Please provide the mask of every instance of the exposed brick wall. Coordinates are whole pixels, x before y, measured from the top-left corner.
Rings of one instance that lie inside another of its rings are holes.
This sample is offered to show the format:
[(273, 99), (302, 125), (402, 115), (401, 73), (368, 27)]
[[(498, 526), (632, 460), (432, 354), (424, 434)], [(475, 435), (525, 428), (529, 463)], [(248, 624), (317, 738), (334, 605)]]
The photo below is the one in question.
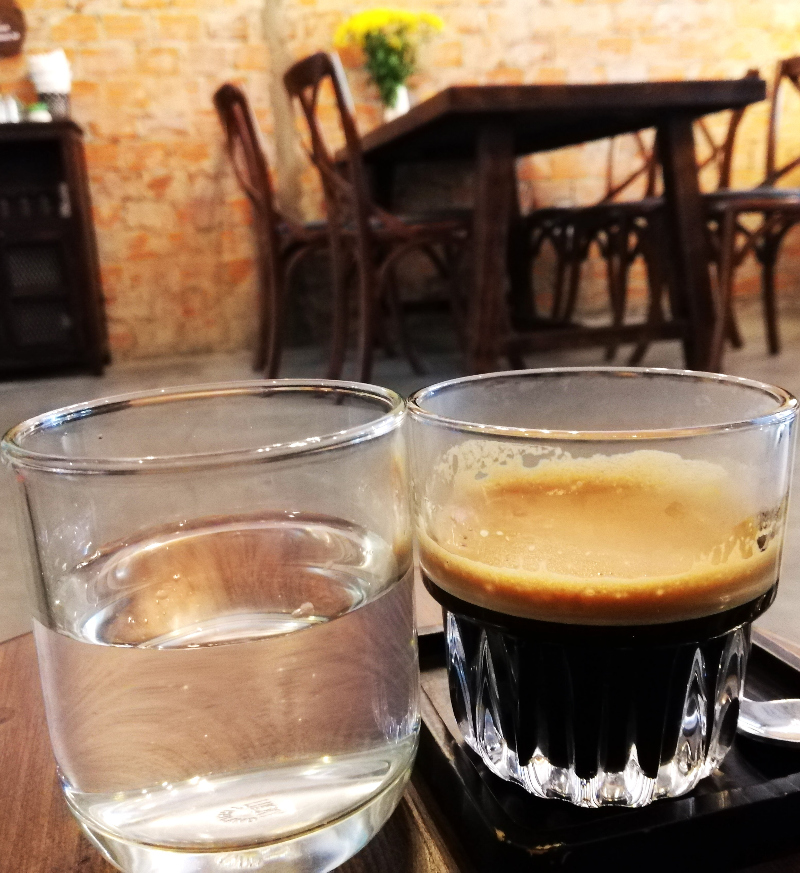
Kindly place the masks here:
[[(29, 27), (27, 52), (65, 48), (73, 67), (72, 115), (83, 126), (113, 358), (240, 348), (251, 343), (254, 286), (248, 209), (224, 161), (219, 126), (210, 99), (215, 88), (228, 78), (245, 86), (266, 136), (270, 136), (271, 120), (267, 96), (269, 59), (262, 33), (259, 0), (176, 0), (29, 0), (23, 3)], [(32, 88), (24, 82), (25, 62), (15, 58), (0, 65), (2, 88), (32, 99)]]
[[(219, 130), (209, 97), (220, 82), (234, 79), (246, 88), (268, 142), (274, 128), (269, 99), (270, 56), (257, 0), (22, 0), (29, 26), (27, 51), (44, 51), (62, 45), (74, 68), (73, 116), (84, 128), (114, 358), (245, 347), (252, 342), (254, 283), (248, 209), (225, 163)], [(411, 85), (416, 100), (454, 82), (595, 82), (654, 78), (736, 77), (754, 65), (770, 78), (776, 58), (800, 52), (800, 5), (794, 0), (427, 0), (423, 3), (392, 0), (398, 5), (429, 8), (444, 17), (447, 29), (421, 52), (421, 70)], [(603, 190), (605, 146), (595, 144), (537, 157), (519, 167), (525, 203), (590, 202)], [(329, 47), (332, 31), (346, 14), (377, 3), (336, 0), (282, 0), (283, 25), (292, 57)], [(734, 180), (744, 186), (761, 176), (766, 113), (762, 105), (748, 112), (738, 148)], [(346, 60), (361, 127), (365, 130), (381, 121), (376, 94), (352, 56)], [(24, 62), (16, 59), (0, 63), (0, 88), (31, 99), (30, 86), (24, 82)], [(320, 207), (312, 170), (303, 170), (304, 210), (310, 216)], [(797, 280), (784, 269), (781, 280), (783, 292), (800, 292)], [(800, 123), (791, 122), (800, 143)]]

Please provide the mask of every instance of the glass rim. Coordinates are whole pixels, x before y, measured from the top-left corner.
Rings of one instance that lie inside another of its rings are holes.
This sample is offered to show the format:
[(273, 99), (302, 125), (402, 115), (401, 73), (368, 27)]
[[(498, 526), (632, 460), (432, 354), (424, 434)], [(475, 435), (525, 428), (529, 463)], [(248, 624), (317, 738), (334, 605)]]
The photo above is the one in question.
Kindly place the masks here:
[[(587, 366), (498, 371), (446, 380), (416, 391), (407, 399), (407, 410), (411, 419), (427, 424), (488, 437), (497, 437), (509, 439), (528, 439), (595, 442), (621, 440), (664, 440), (709, 435), (776, 424), (790, 419), (797, 413), (798, 401), (790, 392), (776, 386), (742, 377), (684, 369)], [(704, 382), (734, 384), (775, 398), (776, 409), (766, 414), (747, 419), (737, 419), (711, 424), (664, 428), (589, 430), (562, 430), (491, 425), (443, 416), (424, 408), (422, 404), (438, 392), (471, 382), (483, 382), (501, 378), (547, 376), (570, 376), (578, 373), (604, 374), (622, 377), (646, 376), (674, 376), (685, 377)]]
[[(0, 441), (1, 458), (12, 466), (66, 473), (113, 474), (150, 472), (271, 462), (301, 455), (306, 456), (352, 445), (379, 437), (397, 428), (403, 422), (407, 402), (396, 392), (379, 386), (351, 381), (316, 379), (274, 379), (270, 380), (246, 380), (152, 389), (109, 396), (66, 406), (26, 419), (8, 430)], [(181, 454), (150, 455), (142, 457), (101, 458), (34, 451), (23, 446), (24, 440), (44, 431), (54, 429), (73, 421), (135, 407), (189, 400), (200, 401), (217, 397), (278, 394), (303, 392), (353, 395), (385, 403), (386, 408), (367, 423), (290, 442), (267, 443), (247, 448), (228, 449)]]

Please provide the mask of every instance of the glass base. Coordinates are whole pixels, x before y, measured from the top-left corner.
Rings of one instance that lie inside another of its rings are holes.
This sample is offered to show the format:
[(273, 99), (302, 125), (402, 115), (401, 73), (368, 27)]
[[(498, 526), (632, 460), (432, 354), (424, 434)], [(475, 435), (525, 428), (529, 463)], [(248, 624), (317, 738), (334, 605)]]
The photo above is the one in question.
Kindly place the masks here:
[[(707, 640), (665, 640), (664, 633), (643, 628), (636, 640), (626, 630), (593, 628), (585, 636), (580, 628), (547, 626), (544, 631), (502, 627), (448, 610), (446, 617), (449, 683), (454, 712), (465, 741), (497, 776), (519, 784), (536, 797), (561, 799), (582, 807), (641, 807), (656, 799), (684, 795), (721, 763), (734, 738), (750, 637), (750, 624), (746, 621)], [(648, 632), (661, 638), (648, 642)]]
[(267, 871), (271, 873), (325, 873), (344, 863), (366, 845), (388, 819), (400, 800), (410, 775), (410, 769), (366, 804), (342, 818), (314, 830), (264, 846), (199, 852), (172, 850), (125, 841), (88, 825), (77, 816), (85, 833), (107, 860), (126, 873), (229, 873), (233, 871)]

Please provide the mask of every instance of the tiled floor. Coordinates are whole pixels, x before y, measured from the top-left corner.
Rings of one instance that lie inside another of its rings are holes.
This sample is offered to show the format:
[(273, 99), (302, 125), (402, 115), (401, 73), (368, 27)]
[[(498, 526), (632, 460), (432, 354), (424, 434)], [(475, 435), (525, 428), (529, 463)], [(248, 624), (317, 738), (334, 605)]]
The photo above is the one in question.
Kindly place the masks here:
[[(103, 377), (79, 376), (0, 383), (0, 432), (28, 417), (58, 407), (101, 396), (151, 388), (254, 378), (248, 354), (241, 353), (118, 364), (110, 366)], [(747, 341), (744, 349), (727, 354), (726, 371), (776, 384), (800, 395), (800, 309), (782, 313), (782, 328), (785, 349), (780, 356), (770, 357), (765, 352), (760, 313), (756, 302), (741, 307), (742, 327)], [(7, 468), (0, 469), (0, 641), (29, 629), (28, 604), (23, 582), (24, 572), (21, 546), (15, 519), (14, 484)], [(800, 642), (800, 498), (791, 510), (779, 600), (760, 622), (770, 630)], [(441, 339), (441, 335), (428, 324), (429, 340), (418, 345), (430, 372), (422, 376), (414, 376), (404, 359), (379, 359), (374, 376), (375, 381), (406, 394), (420, 386), (459, 375), (459, 360)], [(319, 376), (323, 372), (322, 355), (315, 350), (298, 349), (287, 352), (283, 375), (301, 377)], [(589, 349), (530, 356), (529, 366), (602, 364), (602, 350)], [(678, 343), (662, 343), (652, 346), (644, 363), (648, 366), (676, 367), (682, 365)]]

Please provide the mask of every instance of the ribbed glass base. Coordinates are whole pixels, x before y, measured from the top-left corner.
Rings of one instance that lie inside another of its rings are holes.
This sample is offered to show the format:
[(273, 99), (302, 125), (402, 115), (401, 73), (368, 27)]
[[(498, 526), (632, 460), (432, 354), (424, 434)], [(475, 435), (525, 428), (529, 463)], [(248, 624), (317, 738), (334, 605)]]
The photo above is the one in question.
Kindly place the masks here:
[(750, 638), (750, 622), (743, 622), (706, 641), (691, 641), (680, 624), (674, 641), (663, 630), (607, 628), (584, 629), (531, 622), (525, 629), (500, 627), (472, 617), (446, 612), (446, 626), (451, 697), (457, 721), (467, 743), (499, 777), (519, 784), (537, 797), (562, 799), (583, 807), (641, 807), (658, 798), (682, 796), (721, 763), (733, 740)]
[(177, 850), (131, 842), (97, 829), (82, 819), (76, 810), (72, 809), (90, 840), (112, 864), (127, 873), (226, 873), (230, 871), (262, 871), (266, 873), (324, 873), (337, 867), (357, 853), (379, 830), (397, 806), (410, 774), (410, 766), (404, 773), (370, 801), (349, 814), (326, 825), (267, 845), (233, 850), (229, 848), (199, 852)]

